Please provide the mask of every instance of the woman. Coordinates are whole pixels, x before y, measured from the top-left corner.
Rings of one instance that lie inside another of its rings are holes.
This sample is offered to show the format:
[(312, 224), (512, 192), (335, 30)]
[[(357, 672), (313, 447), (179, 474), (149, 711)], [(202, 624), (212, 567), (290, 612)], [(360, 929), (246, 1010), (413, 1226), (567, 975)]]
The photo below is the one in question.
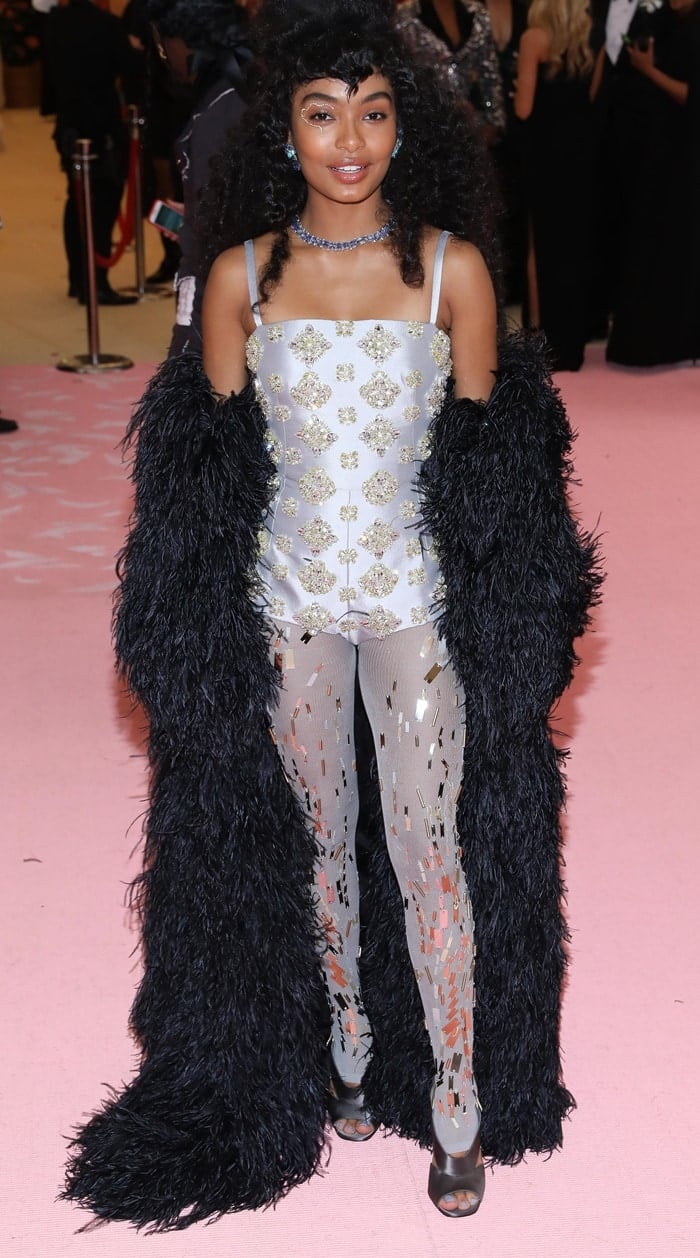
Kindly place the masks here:
[(467, 105), (475, 114), (487, 144), (494, 145), (502, 134), (507, 122), (502, 81), (488, 13), (478, 0), (398, 0), (395, 22), (412, 54), (423, 64), (434, 66), (459, 101)]
[[(562, 789), (545, 717), (573, 667), (572, 636), (581, 631), (597, 582), (591, 541), (578, 537), (565, 501), (569, 430), (534, 349), (496, 344), (496, 310), (487, 265), (490, 220), (470, 127), (451, 113), (430, 76), (414, 68), (373, 5), (337, 5), (332, 24), (309, 3), (310, 15), (279, 30), (243, 140), (231, 142), (209, 196), (209, 227), (216, 240), (203, 311), (204, 368), (187, 354), (167, 363), (150, 386), (138, 415), (137, 504), (123, 567), (116, 636), (122, 665), (150, 717), (154, 778), (141, 897), (147, 970), (132, 1015), (145, 1052), (140, 1074), (79, 1135), (66, 1193), (101, 1216), (176, 1228), (224, 1211), (268, 1205), (318, 1168), (327, 1108), (339, 1137), (363, 1142), (381, 1125), (432, 1146), (429, 1197), (447, 1218), (473, 1214), (484, 1191), (483, 1153), (506, 1163), (557, 1145), (571, 1098), (560, 1081), (557, 1024), (563, 961), (557, 821)], [(369, 790), (372, 839), (364, 883), (362, 960), (354, 842), (359, 776)], [(377, 762), (354, 765), (353, 704), (356, 673), (372, 729)], [(472, 894), (479, 926), (477, 1057), (472, 1056)]]
[(527, 323), (542, 328), (552, 349), (555, 370), (578, 370), (582, 364), (588, 328), (593, 241), (594, 191), (596, 151), (591, 89), (594, 59), (591, 42), (591, 20), (587, 0), (533, 0), (528, 12), (528, 28), (521, 36), (514, 106), (516, 117), (527, 124), (523, 136), (523, 188), (529, 240), (527, 268)]
[(616, 70), (610, 104), (609, 132), (614, 159), (614, 204), (617, 230), (612, 299), (612, 320), (607, 350), (608, 361), (633, 366), (651, 366), (700, 358), (700, 8), (695, 0), (669, 0), (669, 5), (633, 21)]

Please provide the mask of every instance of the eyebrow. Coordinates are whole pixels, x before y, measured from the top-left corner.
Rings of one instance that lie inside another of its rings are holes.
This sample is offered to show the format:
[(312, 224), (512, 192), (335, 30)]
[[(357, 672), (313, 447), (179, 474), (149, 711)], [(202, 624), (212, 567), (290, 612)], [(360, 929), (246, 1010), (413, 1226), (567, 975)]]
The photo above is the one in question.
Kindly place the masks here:
[[(321, 92), (312, 92), (306, 94), (302, 99), (301, 104), (303, 105), (314, 100), (318, 100), (334, 104), (347, 97), (341, 97)], [(361, 99), (360, 103), (365, 104), (381, 99), (394, 103), (391, 94), (383, 90), (379, 90)]]

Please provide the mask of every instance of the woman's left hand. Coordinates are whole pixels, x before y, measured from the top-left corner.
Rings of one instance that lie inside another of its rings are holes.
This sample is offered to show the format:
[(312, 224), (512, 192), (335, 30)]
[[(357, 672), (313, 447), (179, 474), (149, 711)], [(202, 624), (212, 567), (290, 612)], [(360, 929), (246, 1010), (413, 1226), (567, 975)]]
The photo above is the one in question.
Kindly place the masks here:
[(654, 67), (654, 43), (653, 38), (650, 38), (647, 46), (644, 50), (633, 44), (628, 45), (627, 50), (629, 60), (632, 66), (643, 74), (648, 76)]

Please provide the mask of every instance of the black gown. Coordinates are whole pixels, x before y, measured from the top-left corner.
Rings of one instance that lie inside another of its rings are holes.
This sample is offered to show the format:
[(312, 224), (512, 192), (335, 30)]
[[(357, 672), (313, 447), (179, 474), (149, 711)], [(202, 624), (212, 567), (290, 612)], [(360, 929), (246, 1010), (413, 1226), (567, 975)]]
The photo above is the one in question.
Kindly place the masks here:
[(531, 231), (536, 264), (540, 317), (539, 321), (552, 351), (554, 369), (577, 370), (582, 364), (588, 327), (589, 293), (593, 248), (593, 218), (596, 145), (593, 112), (589, 98), (590, 76), (568, 77), (563, 69), (550, 77), (547, 66), (540, 66), (533, 109), (522, 130), (523, 178), (525, 209)]
[(615, 176), (615, 204), (618, 220), (616, 271), (612, 297), (612, 323), (607, 352), (607, 360), (627, 365), (648, 366), (700, 358), (700, 194), (698, 184), (700, 133), (700, 9), (696, 6), (689, 15), (664, 10), (657, 14), (654, 31), (655, 65), (671, 77), (689, 84), (688, 103), (681, 105), (627, 63), (617, 67), (610, 114)]

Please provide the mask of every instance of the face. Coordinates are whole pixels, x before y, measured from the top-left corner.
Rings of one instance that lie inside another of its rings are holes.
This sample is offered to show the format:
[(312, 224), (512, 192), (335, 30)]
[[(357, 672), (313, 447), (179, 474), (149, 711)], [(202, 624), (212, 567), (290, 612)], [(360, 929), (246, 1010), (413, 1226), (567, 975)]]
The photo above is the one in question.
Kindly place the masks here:
[(345, 82), (333, 79), (314, 80), (296, 90), (291, 103), (290, 138), (295, 147), (303, 175), (309, 187), (332, 200), (342, 203), (356, 203), (367, 199), (379, 189), (390, 165), (391, 156), (397, 137), (397, 121), (391, 84), (382, 74), (375, 73), (360, 83), (354, 94)]
[(171, 73), (178, 82), (188, 82), (191, 78), (188, 62), (190, 50), (181, 37), (161, 35), (156, 26), (152, 22), (151, 27), (156, 50), (161, 59), (166, 62)]

